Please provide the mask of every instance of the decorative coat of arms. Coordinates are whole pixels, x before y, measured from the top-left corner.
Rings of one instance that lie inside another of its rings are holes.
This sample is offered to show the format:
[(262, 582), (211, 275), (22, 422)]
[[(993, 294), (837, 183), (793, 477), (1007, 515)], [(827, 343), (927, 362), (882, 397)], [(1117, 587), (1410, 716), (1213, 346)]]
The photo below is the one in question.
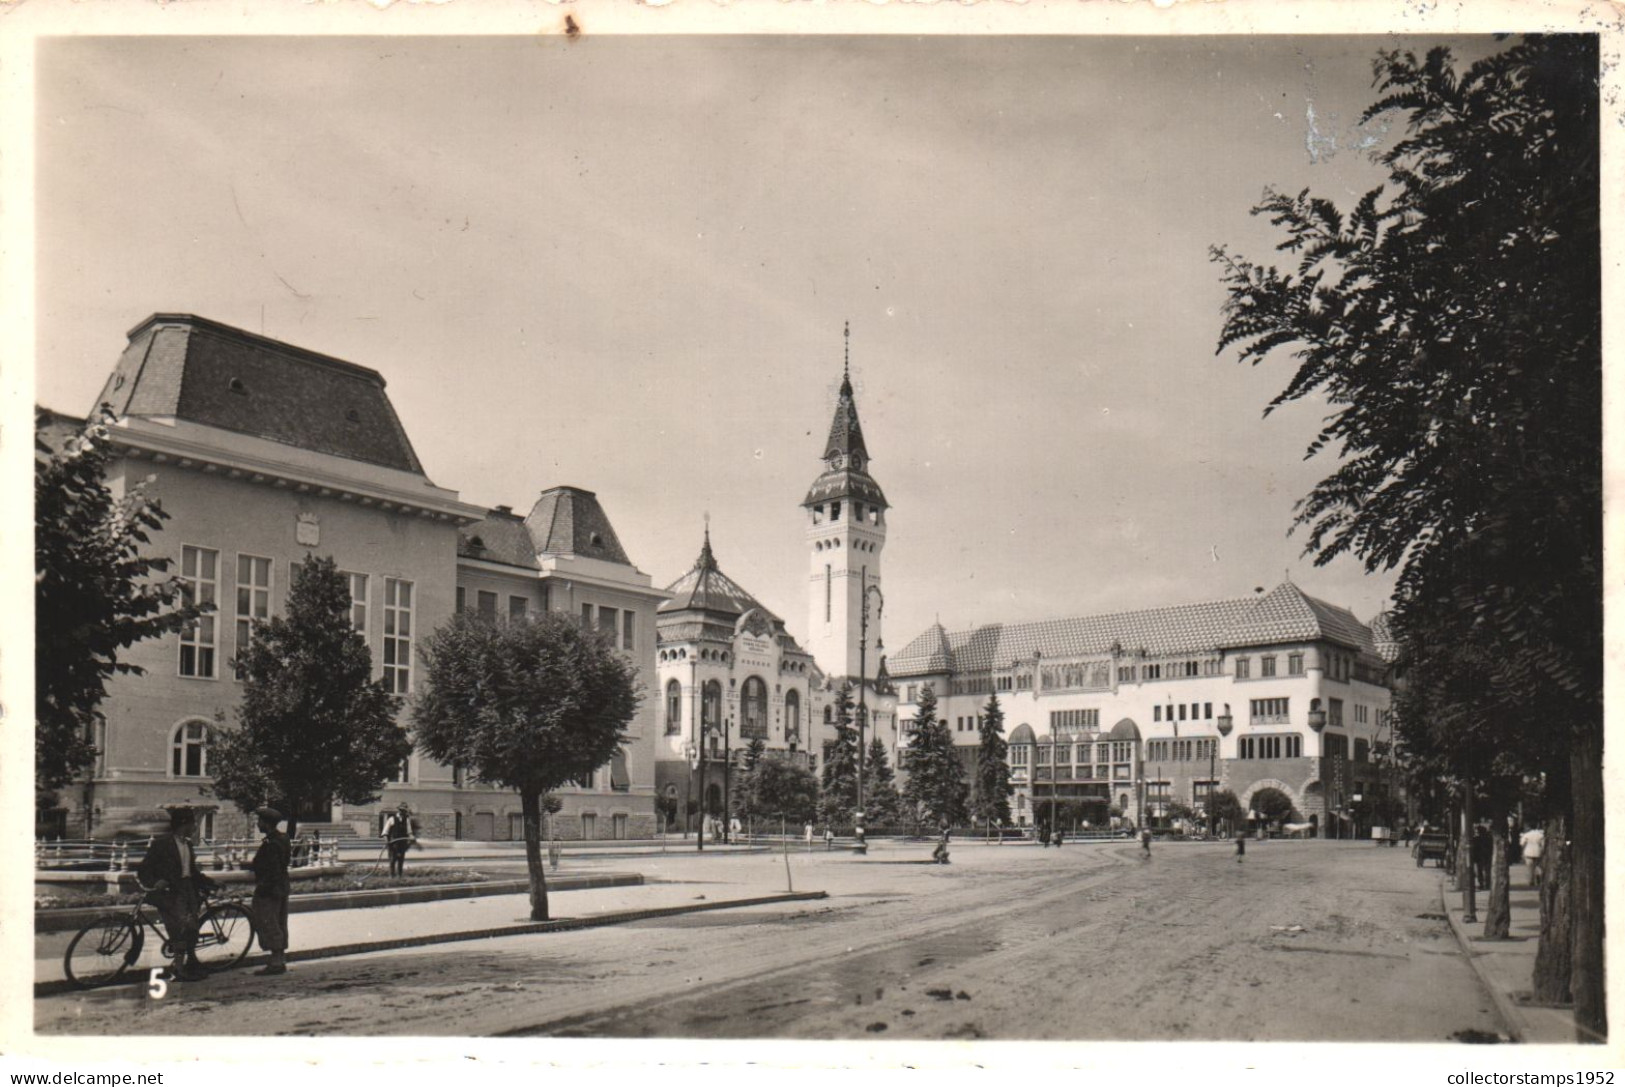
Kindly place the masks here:
[(307, 547), (318, 547), (320, 540), (320, 533), (319, 518), (313, 513), (301, 512), (296, 515), (296, 541), (299, 545)]

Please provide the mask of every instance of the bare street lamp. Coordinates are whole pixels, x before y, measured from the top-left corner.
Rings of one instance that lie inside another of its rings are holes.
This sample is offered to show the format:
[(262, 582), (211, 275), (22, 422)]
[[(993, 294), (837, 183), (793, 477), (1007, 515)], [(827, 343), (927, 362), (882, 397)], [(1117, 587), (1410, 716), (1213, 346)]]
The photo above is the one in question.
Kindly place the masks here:
[[(866, 852), (863, 830), (865, 804), (863, 793), (865, 766), (865, 734), (868, 715), (866, 697), (868, 682), (866, 663), (867, 635), (870, 613), (870, 594), (878, 598), (875, 612), (877, 624), (884, 608), (884, 598), (879, 586), (867, 584), (865, 569), (860, 624), (860, 689), (858, 715), (859, 744), (858, 749), (857, 803), (855, 836), (857, 840), (855, 848), (858, 853)], [(876, 652), (884, 650), (883, 639), (877, 635)]]

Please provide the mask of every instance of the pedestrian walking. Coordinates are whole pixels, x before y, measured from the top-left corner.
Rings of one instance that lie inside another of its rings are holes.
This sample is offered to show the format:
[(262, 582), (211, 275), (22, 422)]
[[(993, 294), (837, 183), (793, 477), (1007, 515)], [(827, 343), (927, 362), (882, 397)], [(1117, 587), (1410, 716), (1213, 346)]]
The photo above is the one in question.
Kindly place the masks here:
[(1488, 889), (1490, 880), (1490, 867), (1493, 854), (1493, 843), (1487, 827), (1480, 822), (1473, 830), (1469, 845), (1470, 861), (1476, 885), (1481, 890)]
[(832, 825), (826, 825), (825, 836), (826, 847), (827, 851), (832, 851), (835, 839), (835, 834)]
[(1243, 863), (1246, 850), (1246, 841), (1244, 836), (1239, 836), (1235, 839), (1236, 849), (1236, 860), (1238, 864)]
[(1046, 848), (1050, 845), (1051, 833), (1050, 828), (1048, 823), (1041, 823), (1039, 829), (1039, 836), (1042, 846)]
[(288, 942), (288, 906), (291, 889), (289, 874), (291, 847), (286, 835), (279, 831), (278, 825), (283, 819), (282, 813), (272, 808), (262, 807), (255, 812), (259, 830), (264, 836), (251, 864), (255, 880), (252, 908), (256, 935), (261, 947), (270, 954), (270, 963), (254, 973), (261, 976), (272, 976), (286, 973), (285, 955)]
[(407, 804), (402, 802), (386, 821), (383, 834), (389, 854), (389, 872), (391, 876), (404, 876), (404, 864), (406, 855), (415, 837), (413, 830), (410, 810)]
[(948, 845), (950, 837), (950, 830), (948, 826), (944, 825), (941, 830), (939, 841), (932, 854), (933, 861), (939, 864), (949, 864), (949, 854)]
[(1149, 859), (1151, 851), (1152, 834), (1150, 828), (1148, 827), (1141, 831), (1142, 859)]
[(137, 880), (149, 890), (150, 900), (157, 910), (165, 928), (172, 954), (171, 978), (182, 981), (198, 981), (208, 976), (197, 958), (195, 948), (203, 900), (215, 884), (198, 865), (195, 856), (196, 812), (188, 807), (170, 808), (170, 832), (154, 840), (137, 868)]
[(1540, 887), (1542, 880), (1541, 860), (1544, 849), (1544, 831), (1537, 826), (1532, 825), (1521, 834), (1519, 838), (1530, 887)]
[(812, 848), (814, 833), (814, 828), (812, 822), (807, 822), (804, 827), (804, 833), (805, 847), (809, 852)]

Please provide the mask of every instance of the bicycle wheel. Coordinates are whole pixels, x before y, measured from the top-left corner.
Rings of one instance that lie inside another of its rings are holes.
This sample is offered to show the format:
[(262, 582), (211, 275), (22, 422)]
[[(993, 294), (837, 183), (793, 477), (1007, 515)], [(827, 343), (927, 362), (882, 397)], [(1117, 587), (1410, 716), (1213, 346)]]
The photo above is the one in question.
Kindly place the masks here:
[(235, 966), (247, 956), (252, 946), (254, 934), (253, 921), (250, 912), (241, 904), (229, 902), (209, 907), (202, 916), (195, 948), (197, 958), (208, 969), (221, 969)]
[(127, 917), (110, 915), (99, 918), (81, 929), (69, 944), (64, 957), (64, 970), (69, 981), (78, 988), (88, 989), (116, 982), (140, 953), (140, 943), (137, 932)]

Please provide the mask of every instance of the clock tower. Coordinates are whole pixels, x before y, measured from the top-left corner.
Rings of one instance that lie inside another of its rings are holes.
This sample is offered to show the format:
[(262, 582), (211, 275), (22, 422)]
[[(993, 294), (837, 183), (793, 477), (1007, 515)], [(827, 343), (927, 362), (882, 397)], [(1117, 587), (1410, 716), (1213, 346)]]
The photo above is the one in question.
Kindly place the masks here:
[[(802, 504), (807, 514), (806, 537), (810, 560), (808, 646), (824, 673), (834, 680), (859, 678), (864, 599), (869, 587), (880, 586), (882, 554), (887, 534), (887, 500), (869, 472), (869, 457), (860, 425), (849, 374), (849, 325), (846, 330), (847, 361), (823, 457), (823, 471), (814, 481)], [(880, 593), (871, 593), (863, 679), (873, 681), (880, 661)]]

